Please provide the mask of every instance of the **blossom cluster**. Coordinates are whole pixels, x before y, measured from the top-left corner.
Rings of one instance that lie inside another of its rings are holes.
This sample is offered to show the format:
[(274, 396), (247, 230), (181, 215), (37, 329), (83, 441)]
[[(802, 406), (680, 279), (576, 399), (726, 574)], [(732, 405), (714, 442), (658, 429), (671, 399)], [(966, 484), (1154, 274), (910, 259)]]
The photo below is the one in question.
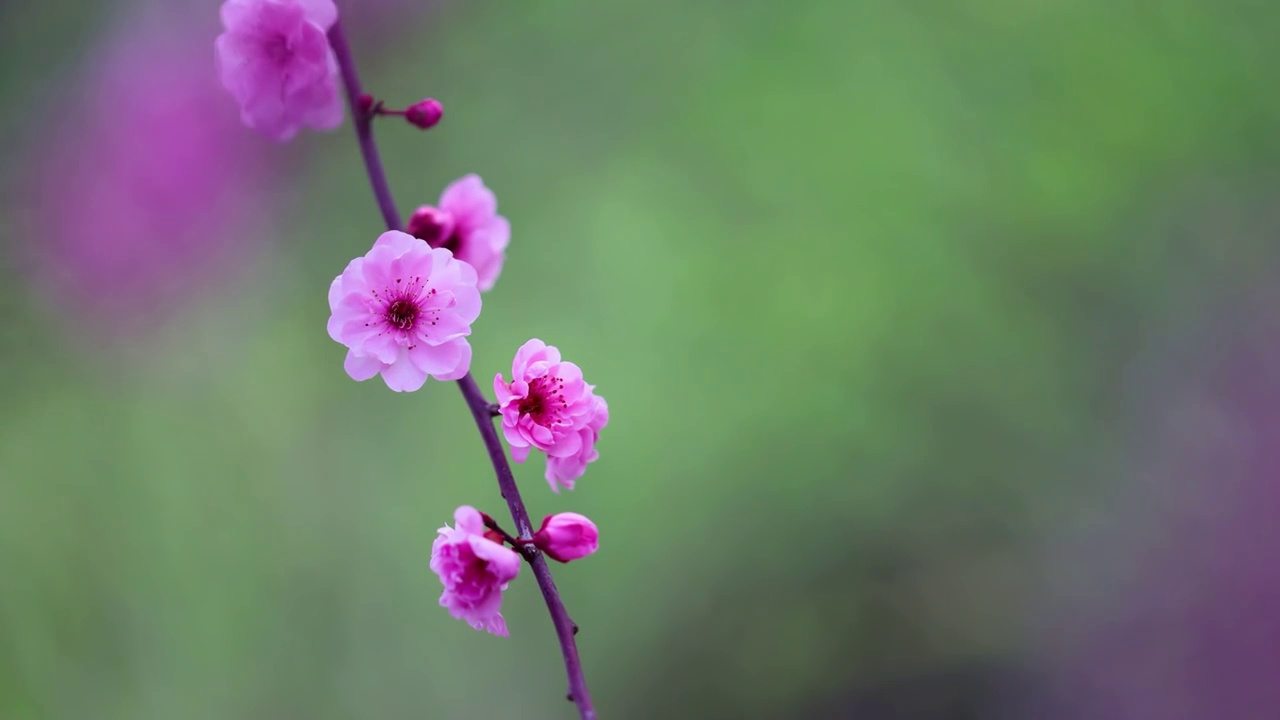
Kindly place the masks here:
[[(465, 380), (471, 371), (472, 349), (468, 339), (482, 308), (482, 293), (493, 289), (503, 269), (511, 225), (498, 211), (497, 197), (474, 173), (447, 185), (435, 205), (419, 205), (403, 231), (394, 227), (379, 235), (366, 253), (351, 260), (330, 285), (328, 335), (346, 349), (344, 371), (357, 382), (378, 376), (395, 392), (417, 392), (430, 377), (442, 381)], [(340, 62), (335, 54), (338, 11), (332, 0), (225, 0), (220, 11), (225, 31), (214, 42), (220, 81), (239, 104), (241, 119), (248, 126), (277, 141), (289, 140), (302, 128), (333, 129), (344, 119), (339, 90)], [(563, 361), (559, 349), (535, 338), (524, 343), (514, 355), (510, 382), (495, 376), (496, 411), (513, 460), (524, 463), (533, 448), (546, 454), (545, 476), (553, 490), (570, 489), (600, 455), (595, 448), (609, 417), (607, 404), (574, 363)], [(550, 514), (530, 537), (512, 538), (490, 517), (467, 505), (454, 513), (454, 527), (441, 527), (432, 548), (430, 566), (445, 587), (439, 603), (474, 628), (505, 636), (508, 630), (500, 611), (503, 592), (519, 573), (521, 556), (531, 560), (540, 552), (561, 563), (586, 557), (598, 549), (598, 529), (587, 517), (573, 513)], [(364, 132), (375, 117), (397, 114), (419, 129), (433, 128), (444, 116), (440, 102), (428, 98), (401, 110), (388, 110), (370, 95), (353, 93), (353, 108)]]
[[(487, 528), (496, 526), (492, 519), (469, 506), (461, 506), (454, 512), (455, 527), (441, 527), (432, 548), (430, 567), (440, 578), (445, 588), (439, 602), (455, 617), (464, 620), (474, 628), (502, 636), (507, 636), (506, 622), (500, 612), (502, 594), (520, 571), (520, 553), (504, 544), (504, 533)], [(559, 513), (545, 518), (541, 527), (529, 542), (513, 541), (516, 547), (534, 546), (561, 563), (593, 554), (598, 548), (598, 529), (588, 518), (574, 513)]]

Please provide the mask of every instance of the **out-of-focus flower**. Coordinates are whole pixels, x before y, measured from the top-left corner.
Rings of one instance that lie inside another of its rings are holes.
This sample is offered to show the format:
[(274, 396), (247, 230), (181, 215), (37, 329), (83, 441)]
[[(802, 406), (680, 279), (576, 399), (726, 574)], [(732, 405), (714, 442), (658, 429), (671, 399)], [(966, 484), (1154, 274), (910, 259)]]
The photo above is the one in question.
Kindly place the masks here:
[(515, 551), (486, 537), (482, 516), (474, 507), (462, 506), (455, 511), (455, 528), (442, 527), (433, 545), (430, 567), (440, 578), (445, 588), (439, 602), (454, 617), (467, 621), (473, 628), (501, 636), (508, 636), (505, 620), (500, 612), (503, 592), (518, 574), (520, 567), (520, 557)]
[(598, 550), (598, 528), (591, 520), (577, 513), (565, 512), (545, 517), (540, 528), (533, 536), (533, 544), (553, 559), (563, 563), (589, 556)]
[(1236, 718), (1270, 718), (1280, 706), (1280, 523), (1275, 522), (1280, 503), (1280, 334), (1280, 296), (1271, 287), (1232, 287), (1232, 301), (1182, 317), (1204, 316), (1176, 332), (1156, 334), (1149, 347), (1126, 359), (1132, 369), (1125, 385), (1127, 460), (1107, 502), (1091, 504), (1085, 531), (1067, 538), (1040, 649), (1052, 660), (1046, 674), (1054, 679), (1027, 717), (1098, 720)]
[(438, 208), (429, 206), (419, 207), (410, 218), (407, 229), (410, 234), (423, 240), (433, 247), (444, 248), (453, 252), (455, 257), (473, 266), (477, 272), (479, 289), (484, 292), (492, 288), (502, 268), (510, 235), (510, 225), (506, 218), (497, 214), (497, 201), (495, 196), (484, 184), (479, 176), (472, 174), (463, 177), (449, 185), (441, 195)]
[(494, 388), (502, 418), (502, 428), (515, 462), (525, 462), (532, 446), (548, 454), (547, 476), (553, 490), (559, 491), (558, 483), (572, 490), (573, 480), (581, 475), (587, 463), (599, 456), (594, 449), (599, 430), (608, 421), (607, 405), (594, 394), (594, 387), (584, 382), (580, 368), (575, 364), (562, 361), (558, 349), (538, 339), (531, 339), (518, 350), (513, 361), (511, 383), (505, 382), (501, 373), (494, 378)]
[(207, 42), (214, 27), (206, 6), (197, 10), (164, 5), (136, 13), (87, 55), (92, 61), (55, 106), (56, 114), (31, 123), (46, 129), (31, 142), (29, 185), (19, 220), (32, 240), (23, 247), (33, 260), (40, 287), (54, 289), (48, 299), (65, 320), (100, 343), (151, 331), (186, 309), (193, 297), (248, 264), (258, 252), (263, 207), (270, 202), (269, 186), (279, 168), (254, 147), (261, 143), (245, 131), (230, 111), (209, 65)]
[(291, 139), (303, 125), (324, 130), (332, 129), (341, 124), (343, 113), (338, 84), (338, 65), (325, 33), (337, 20), (337, 9), (331, 0), (225, 0), (220, 11), (225, 30), (215, 41), (218, 74), (223, 84), (240, 105), (244, 124), (279, 142)]
[(456, 380), (468, 373), (472, 350), (466, 338), (482, 307), (473, 268), (453, 258), (448, 250), (431, 248), (403, 231), (383, 232), (367, 255), (352, 260), (340, 276), (335, 278), (329, 290), (330, 318), (327, 331), (334, 340), (350, 348), (343, 367), (354, 380), (364, 381), (380, 373), (388, 387), (396, 391), (419, 390), (429, 375), (441, 380)]

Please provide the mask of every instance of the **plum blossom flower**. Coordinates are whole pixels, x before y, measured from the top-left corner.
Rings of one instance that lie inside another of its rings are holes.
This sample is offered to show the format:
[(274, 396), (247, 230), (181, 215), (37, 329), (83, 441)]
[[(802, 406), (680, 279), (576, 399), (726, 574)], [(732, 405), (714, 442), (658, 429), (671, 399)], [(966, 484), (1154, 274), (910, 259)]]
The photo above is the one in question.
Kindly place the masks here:
[(545, 476), (554, 491), (558, 492), (558, 485), (570, 490), (574, 490), (575, 480), (583, 475), (588, 464), (598, 459), (599, 453), (595, 449), (595, 445), (599, 438), (599, 431), (608, 423), (608, 407), (603, 397), (594, 396), (595, 405), (587, 426), (578, 431), (580, 438), (580, 449), (575, 453), (563, 456), (548, 456), (546, 467)]
[(221, 7), (221, 17), (225, 30), (215, 41), (218, 72), (222, 83), (240, 104), (242, 122), (276, 141), (290, 140), (303, 125), (323, 130), (334, 129), (342, 123), (343, 113), (338, 87), (338, 65), (325, 33), (337, 21), (337, 10), (332, 0), (226, 0)]
[(439, 201), (439, 207), (421, 206), (411, 215), (407, 229), (408, 233), (425, 241), (432, 247), (449, 249), (459, 259), (472, 265), (477, 272), (479, 289), (486, 292), (493, 287), (502, 268), (510, 234), (510, 225), (506, 218), (497, 214), (497, 201), (495, 195), (484, 184), (479, 176), (471, 174), (452, 182), (444, 191)]
[(553, 559), (563, 563), (589, 556), (598, 550), (598, 528), (591, 520), (577, 513), (565, 512), (545, 517), (540, 528), (533, 536), (533, 544)]
[(600, 430), (608, 421), (607, 404), (594, 393), (594, 386), (584, 382), (579, 366), (562, 360), (558, 349), (538, 339), (531, 339), (518, 350), (513, 361), (511, 383), (506, 383), (500, 373), (494, 378), (494, 388), (502, 420), (502, 430), (511, 448), (512, 457), (517, 463), (526, 461), (531, 447), (541, 450), (548, 455), (546, 476), (553, 490), (558, 492), (560, 484), (572, 490), (574, 479), (581, 476), (587, 464), (599, 457), (594, 448)]
[(352, 260), (331, 285), (328, 296), (331, 312), (327, 330), (333, 339), (349, 348), (343, 369), (358, 382), (380, 374), (389, 388), (395, 391), (414, 391), (422, 387), (428, 375), (441, 380), (457, 380), (469, 372), (472, 350), (466, 338), (481, 309), (474, 268), (453, 258), (449, 250), (433, 249), (401, 231), (385, 231), (366, 255)]
[(461, 506), (454, 512), (455, 528), (441, 527), (433, 544), (430, 567), (440, 578), (445, 588), (439, 602), (453, 617), (467, 621), (473, 628), (504, 637), (508, 635), (505, 621), (500, 612), (503, 591), (519, 573), (520, 557), (515, 551), (486, 537), (482, 514), (473, 507)]

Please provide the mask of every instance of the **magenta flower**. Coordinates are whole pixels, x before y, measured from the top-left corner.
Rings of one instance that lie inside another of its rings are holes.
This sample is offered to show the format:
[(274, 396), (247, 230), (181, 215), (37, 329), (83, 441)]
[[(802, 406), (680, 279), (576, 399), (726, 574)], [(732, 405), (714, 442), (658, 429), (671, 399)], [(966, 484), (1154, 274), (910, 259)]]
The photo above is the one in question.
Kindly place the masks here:
[(442, 193), (438, 207), (424, 206), (418, 208), (410, 218), (407, 229), (408, 233), (425, 241), (432, 247), (449, 249), (459, 259), (472, 265), (477, 272), (479, 289), (484, 292), (492, 288), (502, 268), (510, 234), (510, 225), (506, 218), (497, 214), (497, 201), (495, 196), (484, 184), (479, 176), (470, 174), (452, 183)]
[(456, 618), (466, 620), (473, 628), (504, 637), (508, 635), (504, 618), (500, 613), (502, 594), (520, 570), (520, 557), (515, 551), (485, 537), (485, 528), (481, 514), (474, 507), (462, 506), (455, 511), (455, 528), (442, 527), (433, 544), (430, 567), (440, 578), (445, 588), (439, 602)]
[(542, 525), (533, 537), (533, 543), (551, 558), (563, 563), (589, 556), (598, 550), (598, 528), (591, 520), (577, 513), (559, 513), (544, 517)]
[(324, 130), (335, 128), (342, 123), (343, 112), (338, 87), (338, 66), (325, 32), (337, 21), (337, 10), (332, 0), (226, 0), (221, 7), (221, 17), (225, 30), (215, 41), (217, 68), (222, 83), (240, 104), (243, 123), (278, 141), (290, 140), (303, 125)]
[(343, 368), (354, 380), (364, 381), (380, 373), (388, 387), (395, 391), (416, 391), (430, 375), (440, 380), (456, 380), (468, 373), (472, 351), (466, 338), (481, 309), (474, 268), (453, 258), (448, 250), (430, 248), (402, 231), (384, 232), (365, 256), (352, 260), (330, 286), (328, 333), (333, 339), (349, 348)]
[(517, 462), (525, 462), (532, 446), (548, 454), (547, 477), (553, 490), (558, 491), (557, 482), (572, 490), (572, 481), (581, 475), (587, 463), (599, 457), (594, 448), (599, 429), (607, 422), (607, 404), (593, 393), (595, 387), (584, 382), (580, 369), (574, 363), (562, 362), (558, 349), (532, 338), (518, 350), (513, 361), (511, 383), (506, 383), (500, 373), (495, 377), (494, 387), (502, 420), (503, 433), (511, 447), (512, 458)]
[(608, 405), (602, 397), (594, 396), (595, 405), (590, 420), (585, 427), (578, 431), (580, 438), (580, 449), (575, 453), (563, 456), (548, 456), (547, 460), (545, 476), (554, 491), (558, 492), (558, 485), (570, 490), (574, 489), (574, 481), (585, 473), (586, 466), (597, 459), (599, 454), (595, 449), (595, 445), (599, 438), (599, 432), (608, 422)]

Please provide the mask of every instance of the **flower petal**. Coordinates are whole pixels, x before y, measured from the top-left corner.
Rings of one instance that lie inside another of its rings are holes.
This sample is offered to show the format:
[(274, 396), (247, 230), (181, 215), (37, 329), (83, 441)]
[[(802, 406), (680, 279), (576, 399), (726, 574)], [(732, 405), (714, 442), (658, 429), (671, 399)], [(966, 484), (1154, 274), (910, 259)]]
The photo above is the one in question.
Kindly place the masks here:
[(448, 185), (440, 197), (440, 207), (450, 211), (455, 217), (460, 228), (469, 229), (484, 222), (496, 213), (497, 201), (495, 196), (484, 184), (477, 174), (469, 174)]
[(417, 246), (422, 244), (421, 241), (406, 233), (395, 230), (391, 230), (382, 233), (376, 240), (373, 246), (374, 248), (387, 247), (394, 251), (395, 255), (401, 255)]
[(481, 513), (472, 506), (463, 505), (458, 507), (454, 512), (455, 527), (459, 530), (468, 534), (483, 535), (485, 528)]
[(322, 29), (328, 30), (338, 18), (338, 10), (333, 0), (296, 0), (303, 8), (307, 20), (317, 25)]
[(379, 362), (376, 358), (356, 355), (354, 351), (348, 351), (344, 364), (344, 369), (351, 378), (357, 381), (367, 380), (378, 374), (384, 367), (383, 363)]
[(382, 376), (385, 383), (391, 390), (399, 392), (412, 392), (421, 388), (427, 379), (427, 374), (416, 367), (409, 359), (409, 352), (407, 348), (401, 348), (401, 353), (397, 359), (382, 370)]
[(557, 440), (553, 445), (546, 450), (547, 454), (552, 457), (566, 457), (575, 455), (582, 449), (582, 442), (580, 433), (576, 432), (571, 432)]
[(469, 370), (472, 349), (465, 339), (457, 339), (438, 345), (418, 344), (408, 351), (408, 357), (416, 368), (441, 380), (454, 380), (463, 377)]

